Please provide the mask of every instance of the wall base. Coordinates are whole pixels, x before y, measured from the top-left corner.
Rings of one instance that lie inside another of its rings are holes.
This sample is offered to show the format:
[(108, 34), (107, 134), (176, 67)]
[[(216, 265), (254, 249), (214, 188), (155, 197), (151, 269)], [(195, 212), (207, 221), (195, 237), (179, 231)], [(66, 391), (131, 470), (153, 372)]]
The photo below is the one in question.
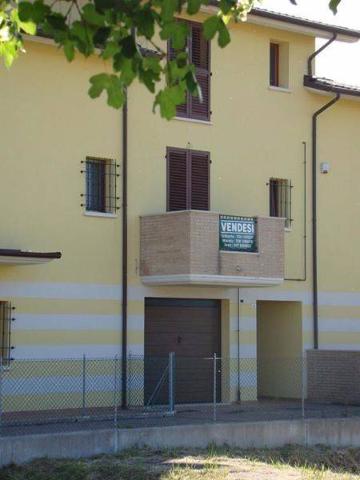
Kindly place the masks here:
[(295, 444), (311, 446), (321, 444), (333, 447), (360, 447), (360, 419), (351, 418), (347, 419), (321, 419), (243, 423), (225, 423), (163, 427), (154, 427), (142, 429), (94, 430), (77, 432), (55, 433), (0, 438), (0, 467), (12, 463), (21, 464), (40, 457), (57, 458), (72, 458), (89, 457), (101, 454), (112, 454), (132, 447), (167, 448), (206, 448), (211, 442), (220, 446), (226, 444), (233, 447), (244, 448), (274, 448), (283, 446), (287, 444)]

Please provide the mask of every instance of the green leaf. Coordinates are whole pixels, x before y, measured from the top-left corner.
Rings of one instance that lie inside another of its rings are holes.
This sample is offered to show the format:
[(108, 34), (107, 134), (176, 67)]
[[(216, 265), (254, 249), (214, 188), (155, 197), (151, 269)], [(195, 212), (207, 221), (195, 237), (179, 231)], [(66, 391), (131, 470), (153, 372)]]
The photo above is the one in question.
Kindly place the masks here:
[(67, 29), (65, 18), (64, 16), (58, 13), (52, 13), (46, 17), (46, 22), (55, 30), (59, 30), (66, 31)]
[(107, 43), (101, 55), (104, 60), (106, 60), (114, 56), (120, 51), (120, 47), (119, 46), (116, 42), (111, 41)]
[(218, 32), (219, 30), (218, 39), (218, 43), (221, 48), (223, 48), (231, 42), (229, 41), (231, 41), (229, 32), (226, 26), (223, 22), (222, 19), (219, 24), (219, 27)]
[(79, 21), (77, 21), (73, 23), (70, 32), (71, 30), (71, 35), (75, 37), (82, 42), (82, 43), (87, 44), (89, 40), (87, 28), (85, 24)]
[(183, 68), (188, 64), (188, 60), (189, 60), (187, 52), (179, 52), (176, 57), (176, 63), (179, 68)]
[(333, 13), (336, 14), (337, 12), (337, 8), (341, 1), (342, 0), (332, 0), (329, 2), (329, 6)]
[(101, 27), (105, 25), (105, 16), (102, 14), (98, 13), (96, 9), (95, 8), (94, 4), (90, 3), (88, 3), (83, 7), (82, 11), (84, 20), (91, 25), (97, 26)]
[(122, 51), (125, 57), (130, 58), (134, 56), (137, 51), (137, 49), (135, 41), (132, 35), (128, 35), (128, 36), (124, 38), (121, 42)]
[(175, 0), (162, 0), (161, 13), (161, 17), (164, 23), (165, 22), (169, 22), (173, 20), (177, 7), (177, 1)]
[(184, 103), (185, 99), (185, 85), (175, 85), (177, 86), (166, 87), (157, 94), (155, 100), (154, 107), (159, 104), (161, 116), (169, 120), (176, 115), (176, 106)]
[(188, 34), (188, 25), (184, 22), (178, 22), (174, 21), (164, 25), (163, 29), (160, 32), (160, 37), (164, 40), (170, 39), (172, 43), (173, 48), (176, 50), (180, 50), (185, 47)]
[(195, 75), (194, 76), (193, 72), (188, 72), (185, 76), (185, 77), (187, 88), (188, 89), (190, 93), (195, 94), (197, 91), (198, 93), (198, 83), (197, 83)]
[(219, 28), (220, 22), (221, 24), (221, 19), (217, 16), (211, 16), (204, 21), (203, 26), (203, 31), (204, 37), (208, 40), (209, 40), (213, 39)]
[(29, 2), (20, 2), (18, 8), (18, 16), (21, 22), (26, 22), (32, 19), (33, 10), (33, 6), (34, 5)]
[(91, 98), (96, 98), (100, 96), (104, 89), (106, 89), (109, 83), (109, 79), (110, 75), (108, 74), (103, 73), (92, 76), (90, 79), (91, 86), (89, 89), (88, 93)]
[(201, 6), (202, 2), (202, 0), (188, 0), (187, 5), (187, 13), (190, 15), (196, 14), (199, 10)]
[(113, 107), (117, 109), (122, 107), (124, 103), (125, 99), (123, 85), (119, 78), (114, 75), (112, 75), (110, 81), (110, 83), (107, 89), (108, 99), (107, 101), (108, 105)]
[(123, 56), (121, 66), (121, 71), (120, 78), (123, 83), (127, 86), (129, 86), (135, 78), (137, 74), (137, 72), (134, 68), (134, 61)]
[(140, 11), (136, 19), (137, 23), (137, 35), (143, 35), (145, 38), (150, 39), (154, 36), (155, 30), (155, 18), (154, 20), (155, 15), (147, 3)]
[(237, 4), (236, 0), (220, 0), (219, 4), (219, 8), (224, 15), (228, 14), (232, 8), (236, 8), (236, 4)]
[(104, 45), (109, 37), (111, 33), (111, 28), (109, 27), (101, 27), (96, 30), (96, 31), (93, 37), (93, 42), (95, 45), (100, 47)]
[(64, 52), (67, 59), (70, 63), (74, 58), (75, 54), (75, 50), (74, 45), (72, 41), (68, 39), (68, 40), (65, 41), (64, 46)]
[(32, 16), (32, 20), (37, 24), (38, 24), (44, 21), (46, 15), (48, 15), (51, 11), (49, 6), (44, 4), (42, 0), (37, 0), (33, 3)]
[(10, 68), (14, 61), (18, 56), (19, 45), (19, 41), (15, 39), (12, 39), (6, 42), (0, 42), (0, 56), (2, 56), (3, 57), (6, 68)]
[(115, 0), (94, 0), (95, 7), (98, 12), (101, 13), (105, 11), (106, 10), (111, 9), (115, 7)]
[(36, 32), (36, 25), (33, 21), (29, 20), (23, 21), (19, 18), (19, 14), (17, 10), (13, 9), (11, 12), (11, 20), (16, 27), (20, 30), (21, 30), (30, 35), (34, 35)]

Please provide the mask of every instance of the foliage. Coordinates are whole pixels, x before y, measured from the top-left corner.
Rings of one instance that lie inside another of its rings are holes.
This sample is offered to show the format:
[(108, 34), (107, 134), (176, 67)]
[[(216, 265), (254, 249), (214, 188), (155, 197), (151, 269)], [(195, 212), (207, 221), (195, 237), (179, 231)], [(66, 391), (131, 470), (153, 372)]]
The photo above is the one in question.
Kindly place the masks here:
[[(32, 35), (41, 34), (52, 38), (57, 46), (62, 49), (68, 61), (72, 61), (77, 53), (86, 57), (95, 54), (112, 65), (112, 73), (100, 73), (90, 78), (89, 96), (95, 98), (106, 92), (108, 105), (117, 108), (121, 108), (126, 99), (126, 90), (136, 79), (154, 95), (154, 108), (158, 106), (163, 117), (170, 119), (176, 114), (176, 105), (183, 104), (188, 90), (193, 95), (201, 95), (196, 79), (194, 68), (189, 61), (185, 47), (188, 30), (186, 23), (177, 21), (177, 16), (184, 13), (190, 16), (196, 15), (202, 7), (207, 5), (212, 0), (128, 0), (56, 0), (48, 1), (44, 0), (0, 0), (0, 54), (8, 68), (23, 50), (24, 34)], [(224, 47), (231, 41), (228, 26), (229, 20), (243, 21), (257, 0), (218, 0), (217, 7), (207, 17), (203, 25), (204, 36), (209, 40), (216, 38), (220, 47)], [(171, 41), (176, 53), (175, 59), (168, 59), (165, 45), (167, 41)], [(330, 7), (335, 12), (340, 0), (330, 0)]]

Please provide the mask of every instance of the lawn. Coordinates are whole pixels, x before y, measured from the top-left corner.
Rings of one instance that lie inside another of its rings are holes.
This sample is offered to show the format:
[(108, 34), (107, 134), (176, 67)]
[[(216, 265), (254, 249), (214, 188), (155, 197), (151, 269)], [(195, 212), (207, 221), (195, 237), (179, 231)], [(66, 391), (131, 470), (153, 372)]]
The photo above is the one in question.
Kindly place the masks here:
[(101, 456), (91, 459), (69, 460), (55, 460), (41, 459), (22, 466), (11, 466), (0, 470), (0, 480), (266, 480), (349, 480), (360, 479), (360, 449), (348, 449), (334, 450), (325, 447), (307, 448), (296, 446), (289, 446), (279, 449), (256, 449), (242, 450), (224, 447), (220, 448), (210, 446), (207, 450), (183, 449), (160, 451), (144, 449), (133, 449), (114, 456)]

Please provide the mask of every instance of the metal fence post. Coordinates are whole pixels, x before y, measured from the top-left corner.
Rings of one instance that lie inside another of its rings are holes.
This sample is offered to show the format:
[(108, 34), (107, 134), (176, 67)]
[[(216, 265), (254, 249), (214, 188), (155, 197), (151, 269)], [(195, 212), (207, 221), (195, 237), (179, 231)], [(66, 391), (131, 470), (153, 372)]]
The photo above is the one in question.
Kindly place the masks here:
[(1, 434), (2, 419), (3, 411), (3, 367), (2, 362), (3, 364), (2, 358), (0, 355), (0, 436)]
[(117, 424), (118, 410), (117, 389), (118, 388), (117, 386), (117, 362), (118, 358), (117, 355), (115, 355), (114, 360), (114, 425), (116, 428)]
[(86, 356), (84, 353), (83, 357), (82, 368), (82, 415), (85, 416), (86, 410)]
[(174, 357), (175, 353), (170, 351), (169, 355), (168, 376), (169, 388), (168, 386), (169, 398), (169, 412), (170, 414), (174, 414), (175, 407), (174, 406)]
[(303, 353), (302, 360), (302, 392), (301, 396), (302, 406), (302, 417), (304, 420), (305, 416), (305, 405), (306, 385), (306, 358), (304, 354)]
[(217, 355), (218, 354), (214, 353), (213, 362), (213, 421), (216, 422), (217, 418), (217, 410), (216, 412), (217, 404)]

